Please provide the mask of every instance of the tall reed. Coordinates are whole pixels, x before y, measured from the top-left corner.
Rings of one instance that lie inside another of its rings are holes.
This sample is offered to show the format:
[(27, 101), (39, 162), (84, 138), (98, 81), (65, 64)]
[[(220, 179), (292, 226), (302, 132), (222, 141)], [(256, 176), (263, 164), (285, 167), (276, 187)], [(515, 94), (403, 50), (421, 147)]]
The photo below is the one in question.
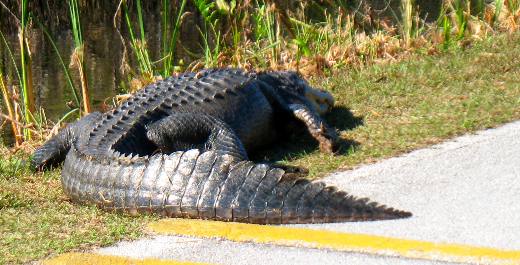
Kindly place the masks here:
[[(21, 118), (18, 111), (20, 110), (19, 105), (15, 96), (16, 92), (15, 90), (11, 91), (8, 89), (3, 78), (3, 74), (0, 68), (0, 86), (2, 86), (2, 93), (4, 100), (5, 107), (8, 111), (8, 117), (4, 117), (9, 119), (13, 132), (15, 139), (15, 145), (17, 146), (21, 145), (24, 139), (23, 130), (22, 132), (23, 127), (21, 122)], [(16, 74), (20, 83), (22, 79), (21, 74), (17, 66), (15, 58), (9, 45), (2, 31), (0, 29), (0, 37), (5, 48), (8, 53), (8, 57), (10, 58)]]
[(215, 43), (221, 43), (221, 35), (220, 31), (215, 30), (216, 27), (210, 26), (211, 32), (207, 31), (203, 32), (200, 28), (199, 31), (203, 40), (203, 46), (204, 58), (203, 56), (204, 62), (204, 66), (208, 68), (209, 67), (218, 67), (218, 58), (222, 51), (220, 45), (212, 45), (210, 42), (210, 34), (214, 34)]
[[(22, 110), (25, 124), (29, 124), (31, 121), (32, 114), (35, 110), (34, 102), (33, 85), (31, 61), (31, 55), (29, 45), (28, 34), (30, 18), (28, 7), (28, 0), (21, 0), (21, 18), (19, 28), (20, 63), (22, 81), (21, 79), (21, 86), (23, 101)], [(31, 131), (27, 129), (24, 129), (24, 135), (26, 139), (31, 139)]]
[[(169, 43), (168, 38), (169, 40), (169, 33), (171, 30), (170, 7), (171, 7), (170, 0), (162, 0), (161, 3), (161, 43), (161, 60), (165, 60), (169, 55), (169, 51), (167, 49)], [(166, 65), (167, 64), (163, 63), (163, 75), (166, 75), (168, 69), (166, 69)]]
[(79, 15), (78, 0), (69, 0), (68, 2), (74, 42), (75, 47), (73, 52), (71, 56), (71, 66), (77, 68), (79, 75), (80, 79), (82, 100), (83, 110), (84, 113), (91, 113), (91, 106), (89, 96), (88, 82), (86, 76), (84, 54), (85, 48), (85, 44), (83, 40), (82, 33), (81, 24)]
[(507, 0), (506, 5), (507, 8), (512, 15), (516, 16), (520, 16), (520, 0)]
[[(163, 71), (163, 76), (169, 76), (174, 72), (175, 68), (175, 54), (179, 36), (180, 29), (187, 1), (188, 0), (182, 0), (181, 4), (177, 11), (177, 15), (172, 30), (167, 30), (172, 27), (163, 28), (163, 32), (165, 31), (168, 33), (163, 33), (163, 37), (168, 36), (163, 41), (163, 48), (162, 46), (164, 56)], [(163, 23), (167, 23), (165, 22), (168, 21), (168, 17), (164, 17), (167, 13), (163, 11)], [(166, 0), (163, 3), (163, 10), (168, 9), (167, 2)]]
[(441, 10), (441, 15), (439, 16), (438, 23), (440, 30), (441, 28), (442, 34), (442, 48), (446, 50), (447, 49), (451, 46), (452, 42), (451, 36), (452, 28), (452, 24), (448, 13), (447, 8), (444, 4)]
[(460, 40), (465, 36), (466, 31), (469, 19), (470, 11), (470, 4), (471, 2), (467, 0), (453, 0), (452, 5), (452, 9), (453, 9), (455, 13), (455, 17), (457, 28), (457, 39)]
[(8, 114), (8, 118), (11, 125), (12, 130), (15, 141), (15, 145), (18, 146), (22, 145), (23, 139), (23, 135), (21, 134), (17, 119), (16, 120), (15, 110), (12, 101), (14, 100), (10, 92), (7, 88), (5, 84), (2, 72), (0, 68), (0, 87)]
[(485, 18), (485, 11), (486, 5), (485, 0), (475, 0), (475, 9), (478, 17), (482, 20)]
[(414, 14), (414, 0), (401, 0), (401, 7), (402, 17), (401, 21), (402, 33), (402, 37), (404, 41), (406, 46), (410, 46), (412, 40), (414, 36), (413, 35), (414, 27), (413, 23), (414, 19), (413, 20)]
[(142, 76), (150, 83), (153, 79), (154, 74), (146, 43), (144, 24), (142, 13), (141, 0), (136, 0), (136, 7), (138, 14), (138, 24), (140, 33), (139, 38), (135, 36), (134, 31), (130, 17), (128, 6), (127, 7), (126, 2), (123, 3), (123, 7), (125, 19), (128, 29), (130, 36), (131, 45), (132, 49), (135, 54), (138, 65)]
[(311, 46), (311, 42), (316, 42), (316, 45), (312, 45), (312, 46), (317, 47), (322, 46), (319, 44), (321, 41), (320, 34), (318, 34), (314, 26), (293, 18), (291, 18), (291, 21), (295, 26), (296, 31), (294, 33), (294, 38), (290, 41), (297, 46), (297, 51), (296, 55), (297, 63), (297, 67), (299, 67), (299, 61), (302, 55), (308, 57), (310, 57), (313, 53), (311, 50)]
[(505, 2), (503, 1), (505, 0), (495, 0), (494, 3), (494, 11), (492, 15), (490, 23), (491, 27), (494, 27), (499, 18), (503, 8)]
[(506, 5), (509, 12), (509, 25), (510, 31), (514, 31), (518, 29), (520, 26), (520, 0), (507, 0), (507, 5)]
[(218, 66), (218, 58), (223, 50), (223, 37), (219, 28), (220, 24), (219, 8), (222, 8), (223, 3), (220, 1), (215, 2), (208, 0), (194, 0), (194, 4), (200, 13), (203, 19), (203, 27), (198, 29), (203, 41), (202, 43), (204, 66), (207, 67), (214, 67)]
[(280, 34), (280, 27), (277, 25), (273, 7), (267, 4), (263, 1), (257, 1), (256, 4), (257, 8), (256, 13), (254, 16), (255, 24), (255, 33), (257, 42), (263, 39), (267, 39), (267, 46), (270, 51), (270, 59), (271, 67), (274, 67), (278, 62), (278, 58), (280, 53), (281, 47), (281, 42), (279, 38)]
[[(222, 37), (221, 43), (228, 44), (228, 49), (231, 53), (230, 63), (234, 65), (235, 67), (239, 65), (244, 53), (243, 50), (243, 46), (241, 42), (245, 39), (244, 35), (245, 29), (244, 23), (249, 15), (248, 11), (249, 7), (249, 1), (240, 1), (233, 0), (229, 1), (216, 1), (216, 6), (219, 14), (227, 21), (228, 27), (227, 33), (223, 28), (221, 35)], [(218, 47), (219, 50), (226, 47), (217, 41), (215, 46), (222, 46), (222, 48)], [(226, 42), (226, 37), (229, 41)]]

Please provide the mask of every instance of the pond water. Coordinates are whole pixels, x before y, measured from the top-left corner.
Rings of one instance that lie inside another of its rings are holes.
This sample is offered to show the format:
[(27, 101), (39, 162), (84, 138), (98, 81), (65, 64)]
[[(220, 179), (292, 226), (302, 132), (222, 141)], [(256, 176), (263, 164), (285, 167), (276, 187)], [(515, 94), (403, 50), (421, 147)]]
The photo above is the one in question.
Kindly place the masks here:
[[(33, 30), (30, 34), (30, 43), (32, 55), (32, 73), (34, 85), (36, 105), (45, 109), (48, 118), (55, 120), (68, 111), (67, 102), (73, 100), (73, 96), (69, 88), (60, 62), (53, 49), (40, 31)], [(119, 84), (121, 80), (118, 69), (122, 55), (121, 41), (113, 34), (111, 27), (91, 25), (87, 27), (85, 32), (90, 32), (85, 36), (88, 44), (85, 51), (86, 69), (91, 96), (95, 107), (99, 107), (104, 100), (118, 92)], [(54, 40), (66, 64), (70, 61), (69, 57), (73, 48), (72, 45), (71, 32), (67, 30), (53, 34)], [(17, 83), (12, 78), (16, 76), (7, 51), (3, 49), (0, 55), (4, 69), (3, 72), (8, 74), (11, 78), (12, 82)], [(19, 48), (17, 44), (17, 36), (10, 35), (8, 38), (14, 53), (19, 55)], [(77, 72), (72, 69), (71, 73), (75, 81), (79, 80)]]
[[(109, 1), (100, 1), (99, 6), (87, 7), (80, 13), (84, 42), (86, 47), (84, 52), (85, 66), (91, 101), (94, 109), (99, 109), (115, 95), (124, 92), (124, 86), (128, 83), (131, 73), (121, 71), (124, 57), (131, 69), (135, 69), (136, 64), (130, 49), (130, 44), (126, 41), (126, 58), (121, 35), (128, 41), (128, 34), (124, 19), (117, 19), (116, 26), (120, 29), (121, 33), (115, 28), (113, 16), (117, 8), (117, 3)], [(47, 118), (56, 121), (71, 109), (66, 104), (74, 99), (58, 57), (50, 42), (37, 25), (33, 25), (29, 35), (29, 39), (32, 62), (32, 72), (35, 94), (35, 101), (37, 108), (44, 107)], [(46, 13), (35, 15), (45, 24), (67, 67), (73, 50), (73, 34), (69, 26), (67, 6), (61, 6), (56, 14), (50, 15)], [(147, 44), (152, 60), (157, 60), (160, 56), (161, 29), (159, 5), (150, 4), (157, 1), (143, 1), (143, 14), (147, 39)], [(193, 26), (201, 23), (195, 16), (187, 16), (181, 29), (181, 43), (187, 47), (178, 46), (176, 57), (188, 61), (192, 60), (185, 51), (186, 48), (195, 53), (200, 48), (199, 33)], [(5, 23), (4, 17), (9, 16), (5, 11), (0, 13), (0, 29), (6, 35), (7, 41), (14, 54), (17, 64), (19, 59), (19, 46), (15, 23)], [(8, 76), (8, 84), (17, 84), (16, 72), (8, 52), (4, 45), (0, 45), (0, 70)], [(80, 88), (78, 71), (70, 70), (76, 87)]]

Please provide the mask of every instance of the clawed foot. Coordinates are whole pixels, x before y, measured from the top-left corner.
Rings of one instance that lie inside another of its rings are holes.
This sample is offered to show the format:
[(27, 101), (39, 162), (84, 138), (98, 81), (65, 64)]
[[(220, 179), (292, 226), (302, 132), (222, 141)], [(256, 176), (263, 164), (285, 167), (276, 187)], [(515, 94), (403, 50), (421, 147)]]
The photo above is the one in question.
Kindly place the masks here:
[(314, 138), (318, 139), (320, 151), (324, 153), (335, 154), (335, 153), (338, 149), (339, 138), (335, 130), (330, 128), (329, 128), (322, 123), (321, 122), (320, 129), (314, 136)]
[(307, 176), (309, 172), (307, 168), (302, 167), (286, 165), (276, 164), (274, 165), (278, 168), (284, 169), (285, 173), (284, 175), (292, 177), (299, 177), (297, 178), (305, 177)]

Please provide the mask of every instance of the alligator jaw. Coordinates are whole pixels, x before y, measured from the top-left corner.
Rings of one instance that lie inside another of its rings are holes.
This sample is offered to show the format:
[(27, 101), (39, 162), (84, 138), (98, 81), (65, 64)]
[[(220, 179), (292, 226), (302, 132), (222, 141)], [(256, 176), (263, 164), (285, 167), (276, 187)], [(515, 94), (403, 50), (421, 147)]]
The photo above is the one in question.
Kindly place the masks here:
[(319, 114), (322, 115), (327, 113), (333, 108), (334, 104), (334, 99), (332, 95), (328, 92), (324, 90), (320, 90), (312, 87), (309, 85), (305, 85), (305, 98), (309, 100)]

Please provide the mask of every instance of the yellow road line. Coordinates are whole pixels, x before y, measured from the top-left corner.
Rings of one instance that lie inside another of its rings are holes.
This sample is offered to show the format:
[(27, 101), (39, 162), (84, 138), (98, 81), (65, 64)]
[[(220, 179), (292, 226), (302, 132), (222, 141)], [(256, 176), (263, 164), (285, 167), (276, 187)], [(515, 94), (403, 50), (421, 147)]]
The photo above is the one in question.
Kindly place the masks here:
[(114, 256), (106, 255), (102, 255), (91, 253), (68, 253), (43, 261), (43, 265), (72, 265), (76, 264), (81, 265), (146, 265), (201, 265), (206, 263), (183, 262), (170, 260), (148, 259), (134, 259), (123, 257)]
[(164, 219), (149, 224), (149, 229), (156, 233), (209, 238), (220, 238), (238, 242), (266, 243), (285, 246), (298, 246), (314, 248), (324, 248), (341, 251), (348, 251), (372, 254), (454, 262), (473, 262), (483, 264), (520, 264), (520, 251), (498, 249), (455, 244), (446, 244), (421, 241), (360, 234), (343, 233), (328, 231), (286, 227), (209, 221), (182, 219)]

